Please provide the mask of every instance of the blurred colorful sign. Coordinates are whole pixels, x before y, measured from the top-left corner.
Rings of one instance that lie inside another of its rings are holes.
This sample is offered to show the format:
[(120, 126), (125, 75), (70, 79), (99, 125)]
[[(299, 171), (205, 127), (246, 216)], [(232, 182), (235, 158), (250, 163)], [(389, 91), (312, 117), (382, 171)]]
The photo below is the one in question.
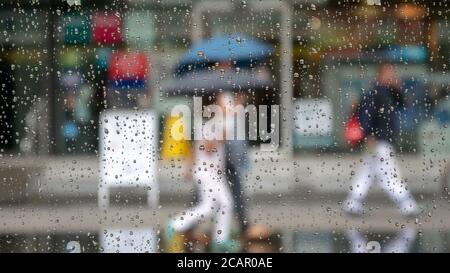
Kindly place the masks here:
[(149, 71), (149, 61), (148, 57), (146, 53), (138, 52), (116, 52), (111, 55), (109, 68), (108, 72), (110, 80), (114, 87), (126, 88), (131, 89), (137, 88), (141, 88), (145, 87), (146, 77)]
[(148, 12), (133, 12), (128, 15), (125, 20), (126, 39), (128, 46), (139, 49), (148, 49), (152, 47), (155, 35), (155, 27), (153, 19), (151, 14), (147, 11)]
[(61, 77), (61, 81), (60, 79), (61, 86), (62, 86), (66, 89), (74, 89), (78, 88), (81, 84), (82, 80), (80, 74), (77, 72), (65, 72)]
[(85, 60), (83, 56), (80, 51), (75, 48), (68, 48), (64, 51), (60, 52), (60, 64), (65, 68), (69, 68), (73, 69), (80, 68)]
[(69, 121), (64, 124), (62, 129), (63, 131), (63, 136), (66, 138), (73, 139), (77, 138), (79, 134), (79, 130), (77, 125), (76, 123), (72, 121)]
[(428, 55), (427, 50), (424, 46), (420, 46), (411, 45), (407, 46), (394, 46), (389, 48), (386, 53), (388, 59), (395, 62), (425, 62), (427, 58)]
[(93, 94), (93, 90), (91, 86), (87, 84), (81, 86), (80, 90), (79, 90), (77, 95), (75, 108), (74, 111), (74, 119), (81, 124), (85, 124), (89, 122), (92, 118), (92, 114), (90, 110), (90, 102), (92, 98)]
[(102, 12), (98, 12), (93, 15), (92, 20), (93, 30), (92, 35), (92, 39), (93, 43), (98, 44), (110, 45), (112, 44), (119, 45), (122, 41), (122, 35), (121, 28), (122, 20), (120, 15), (114, 14), (109, 14)]
[(97, 48), (96, 51), (95, 58), (95, 62), (98, 69), (105, 70), (108, 68), (108, 64), (110, 57), (112, 53), (112, 49), (110, 48)]
[[(179, 117), (174, 117), (170, 116), (166, 118), (164, 126), (163, 138), (161, 150), (161, 158), (164, 160), (169, 160), (176, 159), (185, 158), (190, 155), (190, 147), (188, 141), (179, 141), (175, 139), (180, 139), (183, 137), (175, 136), (172, 135), (172, 127), (174, 126), (175, 122), (179, 120)], [(184, 128), (180, 128), (182, 129), (178, 132), (182, 136), (184, 135)]]
[(78, 15), (68, 15), (64, 16), (65, 31), (64, 32), (64, 40), (66, 44), (84, 44), (89, 42), (91, 34), (91, 31), (89, 17), (85, 15)]

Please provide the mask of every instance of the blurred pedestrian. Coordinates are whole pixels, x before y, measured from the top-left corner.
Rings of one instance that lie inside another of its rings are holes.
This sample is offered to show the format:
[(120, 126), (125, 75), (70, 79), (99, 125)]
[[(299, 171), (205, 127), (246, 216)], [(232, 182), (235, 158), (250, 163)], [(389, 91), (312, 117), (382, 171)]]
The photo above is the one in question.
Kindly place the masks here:
[(393, 143), (398, 132), (398, 113), (403, 104), (402, 96), (399, 90), (399, 83), (394, 66), (390, 64), (382, 64), (379, 68), (376, 85), (367, 93), (363, 93), (359, 103), (358, 116), (362, 129), (364, 130), (368, 153), (364, 158), (361, 166), (354, 179), (348, 198), (344, 201), (343, 208), (348, 214), (361, 215), (365, 212), (363, 203), (374, 181), (379, 181), (380, 185), (395, 203), (403, 215), (408, 216), (415, 216), (418, 212), (418, 208), (415, 200), (407, 187), (406, 182), (401, 179), (400, 169), (395, 158), (395, 151)]
[[(218, 104), (224, 109), (224, 113), (228, 112), (233, 114), (233, 118), (227, 115), (224, 132), (225, 132), (225, 137), (230, 132), (234, 132), (233, 139), (226, 138), (225, 143), (225, 155), (226, 179), (232, 191), (235, 209), (241, 234), (245, 236), (248, 230), (247, 206), (245, 200), (245, 194), (242, 185), (242, 180), (249, 167), (247, 140), (239, 138), (237, 125), (239, 124), (237, 119), (242, 117), (237, 116), (235, 121), (234, 113), (235, 107), (243, 106), (245, 102), (245, 97), (241, 94), (235, 94), (231, 91), (221, 93), (218, 97)], [(245, 128), (242, 129), (245, 133)], [(245, 126), (245, 123), (241, 123)]]
[(205, 217), (213, 216), (215, 223), (213, 231), (211, 251), (216, 252), (223, 252), (236, 251), (239, 247), (239, 243), (230, 239), (232, 221), (233, 205), (233, 199), (229, 188), (226, 183), (224, 174), (225, 164), (225, 154), (223, 141), (211, 140), (199, 140), (194, 142), (194, 146), (192, 168), (193, 180), (196, 184), (198, 190), (200, 202), (195, 206), (176, 216), (171, 220), (167, 226), (165, 234), (165, 240), (168, 252), (183, 252), (184, 248), (184, 241), (181, 234), (189, 230), (198, 224), (202, 222)]

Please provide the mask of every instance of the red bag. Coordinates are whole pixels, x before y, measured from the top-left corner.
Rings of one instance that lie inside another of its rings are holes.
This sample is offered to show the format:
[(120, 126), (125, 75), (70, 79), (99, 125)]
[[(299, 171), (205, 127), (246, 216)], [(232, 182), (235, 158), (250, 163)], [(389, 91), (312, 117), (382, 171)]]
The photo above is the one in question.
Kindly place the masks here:
[(355, 146), (364, 139), (364, 132), (362, 128), (358, 118), (356, 114), (352, 114), (352, 115), (346, 124), (345, 129), (345, 138), (346, 142), (352, 146)]
[(142, 52), (131, 52), (119, 51), (111, 55), (110, 60), (109, 70), (108, 72), (110, 80), (145, 80), (149, 71), (149, 59), (147, 54)]

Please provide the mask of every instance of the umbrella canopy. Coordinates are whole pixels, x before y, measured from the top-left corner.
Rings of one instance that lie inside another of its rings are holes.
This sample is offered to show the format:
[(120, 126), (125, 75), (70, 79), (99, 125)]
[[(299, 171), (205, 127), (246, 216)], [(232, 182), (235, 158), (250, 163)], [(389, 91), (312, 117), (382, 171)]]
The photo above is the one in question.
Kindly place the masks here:
[(215, 36), (210, 39), (202, 41), (193, 45), (181, 58), (178, 67), (178, 72), (188, 71), (187, 66), (194, 66), (221, 61), (226, 61), (240, 63), (249, 63), (266, 58), (272, 51), (272, 47), (266, 43), (257, 40), (249, 37), (243, 34), (235, 33), (221, 36)]
[(174, 96), (181, 95), (200, 95), (217, 92), (221, 90), (229, 91), (265, 90), (263, 89), (273, 88), (273, 82), (271, 81), (270, 74), (266, 71), (255, 72), (246, 70), (242, 70), (238, 72), (234, 71), (209, 71), (205, 70), (203, 71), (186, 74), (163, 85), (162, 89), (165, 94)]

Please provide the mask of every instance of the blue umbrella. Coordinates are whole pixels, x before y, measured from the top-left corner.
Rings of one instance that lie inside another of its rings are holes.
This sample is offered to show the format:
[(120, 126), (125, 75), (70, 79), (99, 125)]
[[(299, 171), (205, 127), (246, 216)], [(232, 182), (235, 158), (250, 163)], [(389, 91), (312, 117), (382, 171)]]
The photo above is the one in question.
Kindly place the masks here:
[(272, 47), (266, 43), (258, 41), (243, 34), (236, 33), (219, 36), (216, 36), (192, 45), (186, 54), (182, 56), (178, 66), (178, 73), (182, 73), (189, 70), (189, 65), (191, 69), (203, 66), (207, 64), (222, 61), (236, 62), (238, 64), (247, 64), (266, 58), (272, 51)]

